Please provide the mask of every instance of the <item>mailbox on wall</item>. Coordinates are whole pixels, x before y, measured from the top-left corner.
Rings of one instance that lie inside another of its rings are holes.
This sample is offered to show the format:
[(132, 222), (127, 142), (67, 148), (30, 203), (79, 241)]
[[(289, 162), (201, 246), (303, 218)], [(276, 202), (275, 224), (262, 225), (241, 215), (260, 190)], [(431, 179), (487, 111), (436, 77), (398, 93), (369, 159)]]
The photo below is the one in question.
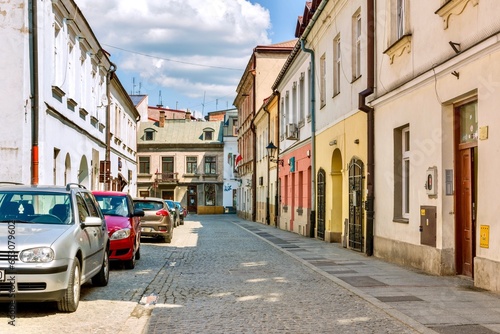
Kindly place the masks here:
[(426, 190), (428, 196), (436, 196), (437, 194), (437, 167), (431, 167), (427, 169), (425, 186)]

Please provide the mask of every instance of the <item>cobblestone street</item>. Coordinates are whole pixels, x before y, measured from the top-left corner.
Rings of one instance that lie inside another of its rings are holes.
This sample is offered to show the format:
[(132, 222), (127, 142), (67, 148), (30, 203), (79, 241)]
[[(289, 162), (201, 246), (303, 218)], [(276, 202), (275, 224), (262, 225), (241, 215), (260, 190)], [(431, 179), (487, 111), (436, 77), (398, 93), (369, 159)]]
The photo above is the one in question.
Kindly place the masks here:
[[(87, 285), (82, 288), (82, 299), (77, 312), (69, 314), (58, 313), (52, 304), (18, 304), (18, 309), (15, 328), (8, 325), (7, 304), (4, 304), (0, 320), (0, 333), (224, 333), (413, 333), (411, 329), (379, 309), (307, 267), (241, 227), (241, 222), (235, 215), (207, 216), (191, 215), (185, 224), (175, 229), (174, 238), (170, 245), (143, 239), (142, 256), (134, 270), (126, 270), (116, 265), (112, 267), (110, 283), (106, 288), (95, 288)], [(141, 297), (150, 296), (157, 297), (155, 305), (140, 305)]]

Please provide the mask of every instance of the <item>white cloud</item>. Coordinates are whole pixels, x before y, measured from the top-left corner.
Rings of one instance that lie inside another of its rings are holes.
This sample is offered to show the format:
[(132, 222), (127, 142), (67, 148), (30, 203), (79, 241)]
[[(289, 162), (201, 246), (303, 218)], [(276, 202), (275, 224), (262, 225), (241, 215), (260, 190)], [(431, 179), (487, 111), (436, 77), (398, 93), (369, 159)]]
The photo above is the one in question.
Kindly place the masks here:
[[(255, 46), (270, 44), (271, 40), (268, 35), (271, 24), (268, 10), (247, 0), (76, 0), (78, 4), (102, 46), (112, 54), (112, 60), (117, 63), (119, 77), (126, 89), (129, 85), (127, 75), (140, 75), (145, 87), (158, 87), (180, 95), (174, 99), (180, 100), (182, 96), (198, 98), (205, 95), (208, 100), (214, 100), (235, 92), (236, 86)], [(126, 52), (120, 49), (137, 52), (141, 54)], [(149, 94), (157, 94), (157, 90)], [(117, 56), (119, 61), (113, 60)], [(222, 68), (239, 69), (232, 70)]]

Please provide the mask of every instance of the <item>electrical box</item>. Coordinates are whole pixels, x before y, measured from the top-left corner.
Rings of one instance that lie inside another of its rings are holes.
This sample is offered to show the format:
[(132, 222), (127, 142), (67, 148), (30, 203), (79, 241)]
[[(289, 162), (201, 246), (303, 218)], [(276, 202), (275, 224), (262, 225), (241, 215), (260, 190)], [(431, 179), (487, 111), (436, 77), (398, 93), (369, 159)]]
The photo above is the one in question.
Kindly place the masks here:
[(437, 225), (437, 213), (436, 206), (420, 206), (420, 225), (421, 239), (420, 241), (422, 245), (427, 245), (432, 247), (436, 247)]
[(437, 194), (437, 167), (431, 167), (427, 169), (426, 176), (425, 186), (426, 190), (428, 196), (436, 196)]

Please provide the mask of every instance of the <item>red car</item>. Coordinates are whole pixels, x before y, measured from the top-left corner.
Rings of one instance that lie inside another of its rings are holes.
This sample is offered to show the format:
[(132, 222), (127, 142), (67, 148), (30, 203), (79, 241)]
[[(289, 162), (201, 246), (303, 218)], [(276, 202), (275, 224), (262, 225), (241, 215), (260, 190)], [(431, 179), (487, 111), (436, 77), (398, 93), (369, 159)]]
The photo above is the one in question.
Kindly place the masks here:
[(129, 194), (121, 192), (111, 191), (92, 191), (105, 217), (110, 241), (110, 260), (117, 260), (122, 261), (126, 269), (134, 269), (137, 260), (140, 259), (140, 248), (141, 226), (140, 217), (144, 216), (144, 211), (140, 210), (134, 210), (133, 200)]

